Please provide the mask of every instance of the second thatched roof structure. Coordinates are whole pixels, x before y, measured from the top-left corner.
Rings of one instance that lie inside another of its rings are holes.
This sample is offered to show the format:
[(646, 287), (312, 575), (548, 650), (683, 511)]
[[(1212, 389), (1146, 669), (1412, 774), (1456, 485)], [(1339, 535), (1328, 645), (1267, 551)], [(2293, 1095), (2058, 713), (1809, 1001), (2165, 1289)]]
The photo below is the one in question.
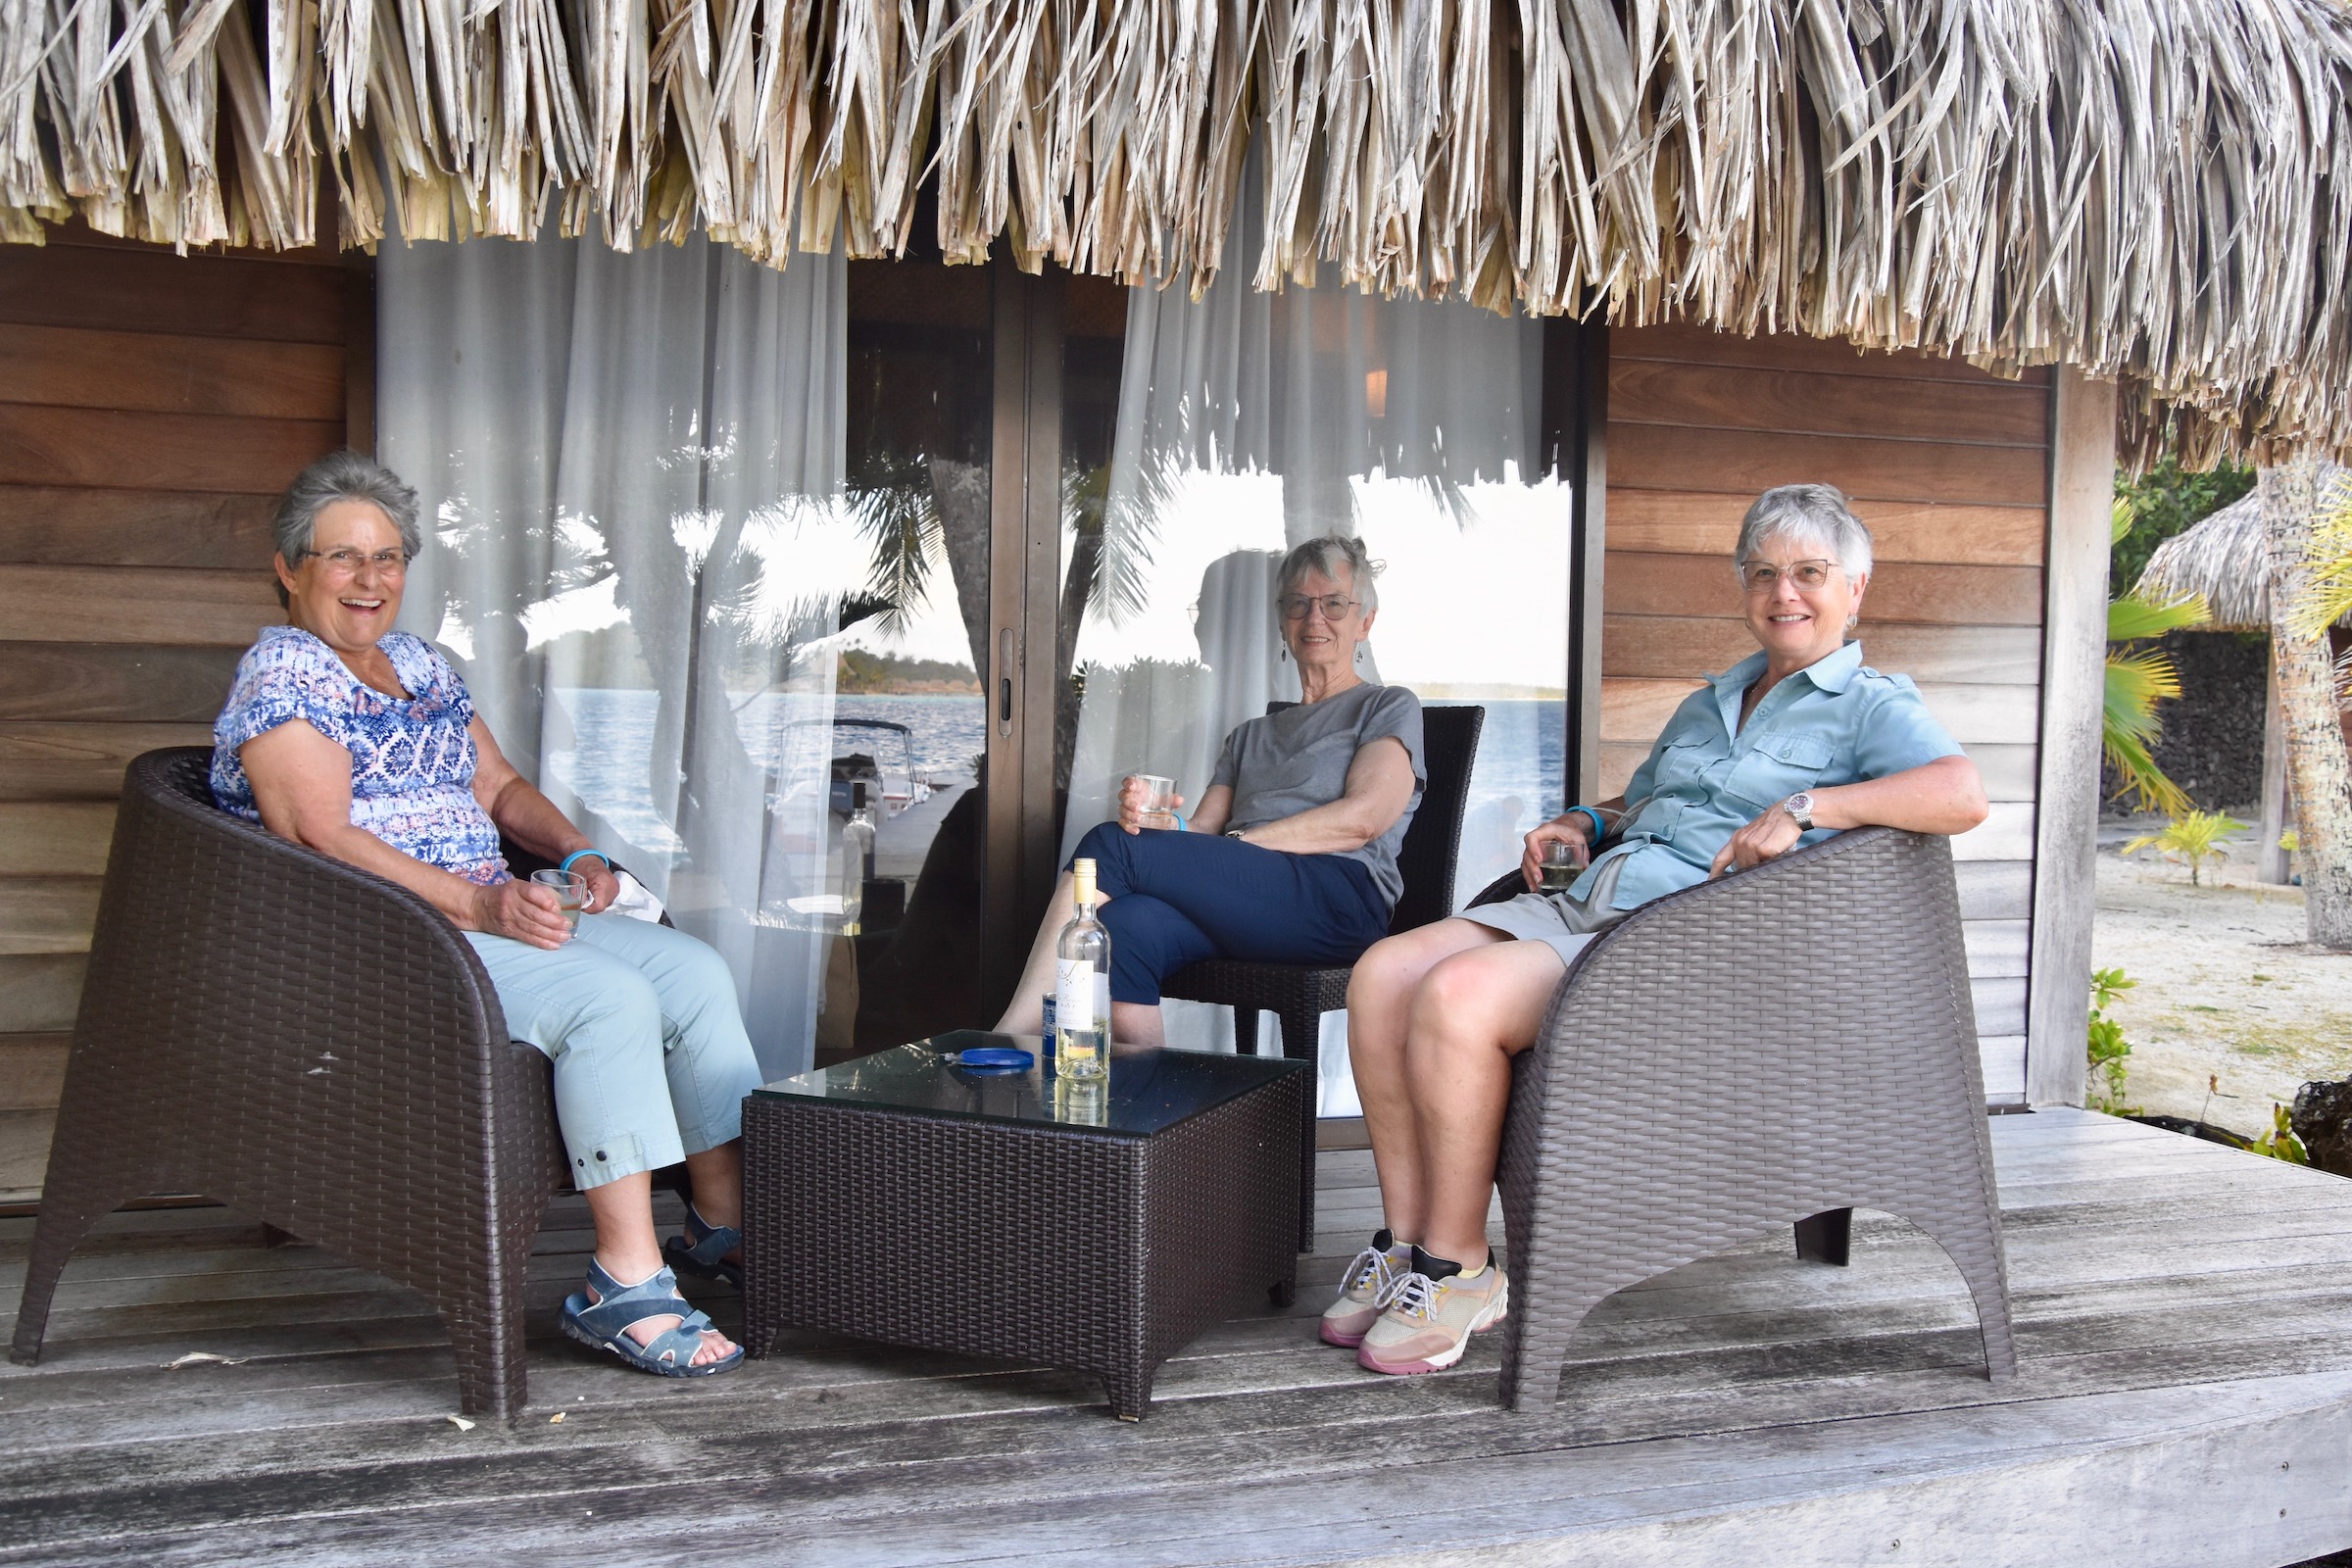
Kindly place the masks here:
[[(2250, 493), (2157, 546), (2140, 575), (2134, 593), (2157, 603), (2170, 603), (2191, 595), (2202, 595), (2211, 609), (2211, 620), (2193, 629), (2271, 632), (2270, 575), (2260, 498)], [(2352, 626), (2352, 614), (2337, 623)]]
[(2127, 450), (2150, 451), (2169, 420), (2193, 456), (2352, 450), (2352, 24), (2338, 0), (0, 0), (0, 238), (29, 241), (74, 212), (101, 230), (178, 245), (312, 243), (321, 180), (332, 181), (342, 244), (374, 244), (393, 216), (410, 238), (598, 232), (619, 249), (703, 231), (781, 267), (796, 249), (897, 255), (910, 239), (918, 185), (937, 181), (939, 242), (951, 260), (979, 261), (1001, 239), (1019, 263), (1200, 286), (1219, 267), (1251, 138), (1261, 143), (1266, 243), (1248, 263), (1260, 288), (1318, 281), (1635, 322), (1679, 318), (1740, 334), (1788, 330), (1879, 348), (1926, 347), (2004, 369), (2063, 361), (2125, 382)]

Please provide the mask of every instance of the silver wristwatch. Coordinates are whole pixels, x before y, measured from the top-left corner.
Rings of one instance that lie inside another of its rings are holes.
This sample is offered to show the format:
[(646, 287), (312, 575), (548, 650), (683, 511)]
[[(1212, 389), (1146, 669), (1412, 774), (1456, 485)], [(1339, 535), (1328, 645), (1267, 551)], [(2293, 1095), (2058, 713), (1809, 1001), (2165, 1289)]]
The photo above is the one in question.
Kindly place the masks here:
[(1799, 792), (1790, 796), (1783, 803), (1784, 808), (1802, 830), (1811, 831), (1815, 825), (1812, 816), (1814, 801), (1810, 792)]

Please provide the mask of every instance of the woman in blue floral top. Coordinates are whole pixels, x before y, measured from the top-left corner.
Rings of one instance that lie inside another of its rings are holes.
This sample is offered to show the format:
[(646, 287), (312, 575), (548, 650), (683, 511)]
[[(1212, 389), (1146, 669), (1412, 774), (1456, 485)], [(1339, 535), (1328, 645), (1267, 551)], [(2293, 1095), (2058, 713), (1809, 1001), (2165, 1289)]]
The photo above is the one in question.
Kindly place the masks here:
[[(415, 491), (375, 463), (348, 451), (320, 461), (296, 478), (274, 517), (275, 571), (290, 624), (264, 628), (216, 725), (212, 782), (217, 803), (288, 838), (417, 892), (466, 934), (498, 992), (511, 1031), (553, 1058), (558, 1119), (598, 1238), (585, 1288), (565, 1301), (565, 1332), (646, 1370), (669, 1376), (702, 1376), (738, 1366), (744, 1353), (677, 1294), (674, 1266), (705, 1277), (740, 1278), (740, 1101), (760, 1081), (728, 970), (709, 946), (665, 926), (607, 912), (619, 887), (604, 857), (502, 754), (454, 669), (429, 643), (394, 630), (409, 563), (420, 546)], [(551, 890), (511, 876), (500, 848), (501, 836), (585, 875), (593, 897), (573, 932)], [(651, 1171), (683, 1159), (693, 1182), (686, 1236), (659, 1246), (651, 1211)]]

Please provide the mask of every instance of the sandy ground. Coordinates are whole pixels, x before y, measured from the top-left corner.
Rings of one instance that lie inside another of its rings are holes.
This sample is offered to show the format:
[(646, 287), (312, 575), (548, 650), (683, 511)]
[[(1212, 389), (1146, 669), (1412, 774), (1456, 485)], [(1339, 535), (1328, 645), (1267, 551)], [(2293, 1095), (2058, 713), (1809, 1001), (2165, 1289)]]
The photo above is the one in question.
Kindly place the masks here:
[(2352, 955), (2332, 955), (2306, 945), (2302, 890), (2258, 884), (2245, 860), (2202, 872), (2202, 886), (2191, 886), (2186, 869), (2166, 864), (2149, 851), (2127, 861), (2115, 849), (2135, 827), (2102, 824), (2094, 966), (2122, 968), (2139, 984), (2111, 1010), (2132, 1044), (2125, 1098), (2138, 1110), (2197, 1117), (2250, 1136), (2270, 1130), (2273, 1102), (2287, 1102), (2305, 1080), (2352, 1078)]

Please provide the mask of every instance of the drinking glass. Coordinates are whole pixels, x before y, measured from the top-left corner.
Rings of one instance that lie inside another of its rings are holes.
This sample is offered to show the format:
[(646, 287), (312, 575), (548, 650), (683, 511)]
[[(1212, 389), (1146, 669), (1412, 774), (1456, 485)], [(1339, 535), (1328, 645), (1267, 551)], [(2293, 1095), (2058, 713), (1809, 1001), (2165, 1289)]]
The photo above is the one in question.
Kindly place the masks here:
[(567, 924), (575, 930), (580, 916), (584, 911), (592, 897), (587, 879), (580, 873), (550, 869), (533, 871), (530, 880), (535, 884), (547, 888), (556, 894), (561, 910)]
[(1168, 829), (1174, 828), (1174, 811), (1175, 780), (1169, 777), (1143, 773), (1131, 773), (1128, 777), (1142, 783), (1145, 793), (1142, 810), (1145, 826)]
[(1588, 863), (1589, 852), (1582, 842), (1563, 840), (1546, 841), (1540, 872), (1540, 887), (1543, 892), (1567, 892)]

